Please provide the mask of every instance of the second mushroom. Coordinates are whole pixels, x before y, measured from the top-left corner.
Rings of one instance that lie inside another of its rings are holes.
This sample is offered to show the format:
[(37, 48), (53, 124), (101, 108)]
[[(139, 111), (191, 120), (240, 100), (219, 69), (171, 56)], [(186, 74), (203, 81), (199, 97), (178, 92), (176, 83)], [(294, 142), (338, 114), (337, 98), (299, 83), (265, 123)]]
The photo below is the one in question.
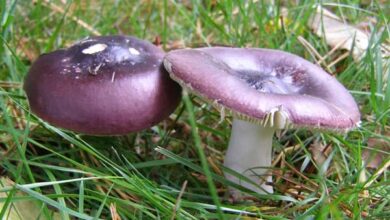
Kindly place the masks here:
[[(272, 157), (272, 141), (275, 130), (296, 127), (314, 128), (338, 131), (347, 131), (356, 126), (360, 120), (360, 114), (357, 106), (353, 98), (347, 90), (334, 78), (317, 66), (295, 55), (280, 51), (264, 49), (250, 49), (218, 47), (214, 48), (205, 48), (176, 50), (168, 53), (164, 60), (164, 64), (171, 77), (184, 88), (202, 97), (220, 109), (228, 110), (233, 116), (232, 130), (227, 152), (225, 157), (224, 166), (242, 175), (237, 175), (232, 172), (225, 172), (226, 178), (248, 189), (261, 194), (268, 193), (273, 193), (272, 178), (267, 172), (271, 165)], [(241, 197), (242, 193), (236, 189), (232, 189), (233, 197)]]
[(181, 92), (180, 86), (169, 78), (168, 74), (162, 66), (162, 60), (165, 53), (154, 45), (148, 42), (134, 37), (117, 35), (119, 36), (109, 36), (89, 37), (67, 48), (54, 51), (40, 56), (32, 65), (26, 77), (24, 85), (31, 111), (41, 118), (53, 125), (69, 130), (92, 135), (120, 135), (142, 130), (156, 124), (171, 114), (179, 104)]

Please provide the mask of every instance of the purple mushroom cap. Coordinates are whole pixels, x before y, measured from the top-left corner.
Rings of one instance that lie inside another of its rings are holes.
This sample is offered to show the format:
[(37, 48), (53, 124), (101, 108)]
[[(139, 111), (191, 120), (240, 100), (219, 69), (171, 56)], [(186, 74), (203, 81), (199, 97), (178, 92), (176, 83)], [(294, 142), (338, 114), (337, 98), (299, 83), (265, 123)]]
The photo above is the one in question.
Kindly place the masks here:
[(264, 122), (268, 114), (276, 109), (281, 110), (286, 113), (288, 119), (292, 126), (301, 127), (312, 127), (340, 131), (348, 130), (356, 126), (360, 120), (360, 114), (356, 103), (348, 91), (333, 77), (317, 66), (296, 55), (276, 50), (264, 49), (214, 47), (212, 48), (186, 49), (172, 51), (167, 54), (164, 60), (165, 66), (173, 79), (184, 87), (209, 100), (218, 106), (226, 108), (239, 117), (251, 121)]
[(180, 101), (181, 89), (179, 85), (170, 79), (162, 64), (164, 52), (149, 42), (127, 36), (105, 36), (88, 38), (79, 42), (67, 49), (58, 50), (41, 56), (33, 63), (25, 80), (24, 86), (32, 112), (55, 126), (83, 133), (97, 135), (117, 135), (140, 130), (147, 128), (161, 121), (174, 111)]
[[(203, 97), (219, 108), (229, 110), (233, 115), (232, 130), (224, 161), (224, 173), (227, 179), (248, 189), (259, 194), (273, 193), (272, 180), (272, 172), (268, 172), (268, 167), (272, 166), (272, 147), (273, 135), (277, 129), (293, 127), (310, 127), (340, 131), (346, 131), (358, 125), (360, 115), (357, 105), (348, 91), (333, 77), (315, 65), (295, 55), (280, 51), (264, 49), (252, 49), (217, 47), (211, 48), (186, 49), (169, 52), (164, 59), (164, 65), (172, 78), (184, 87), (194, 93)], [(242, 199), (245, 193), (231, 186), (229, 190), (234, 199)]]

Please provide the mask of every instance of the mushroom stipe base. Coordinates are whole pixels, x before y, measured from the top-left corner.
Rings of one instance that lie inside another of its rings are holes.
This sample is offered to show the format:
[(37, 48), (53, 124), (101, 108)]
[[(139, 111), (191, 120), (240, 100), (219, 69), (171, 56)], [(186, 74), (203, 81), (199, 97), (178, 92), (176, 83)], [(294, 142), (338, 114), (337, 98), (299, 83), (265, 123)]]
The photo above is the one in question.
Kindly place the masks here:
[[(227, 113), (233, 116), (232, 129), (227, 152), (224, 161), (224, 166), (236, 172), (236, 175), (229, 172), (225, 172), (225, 177), (229, 180), (259, 194), (273, 193), (273, 186), (266, 184), (272, 182), (272, 177), (268, 170), (272, 167), (272, 143), (274, 132), (278, 129), (290, 128), (293, 125), (289, 122), (287, 114), (280, 109), (276, 108), (269, 112), (263, 120), (254, 120), (253, 118), (240, 114), (235, 113), (231, 110), (215, 102), (210, 101), (205, 97), (191, 90), (189, 86), (183, 86), (183, 93), (191, 92), (209, 103), (221, 112), (229, 111)], [(236, 200), (242, 199), (245, 194), (234, 188), (229, 188), (230, 195)], [(181, 85), (182, 80), (174, 80)], [(247, 121), (246, 117), (253, 120)], [(250, 181), (244, 180), (248, 177)]]

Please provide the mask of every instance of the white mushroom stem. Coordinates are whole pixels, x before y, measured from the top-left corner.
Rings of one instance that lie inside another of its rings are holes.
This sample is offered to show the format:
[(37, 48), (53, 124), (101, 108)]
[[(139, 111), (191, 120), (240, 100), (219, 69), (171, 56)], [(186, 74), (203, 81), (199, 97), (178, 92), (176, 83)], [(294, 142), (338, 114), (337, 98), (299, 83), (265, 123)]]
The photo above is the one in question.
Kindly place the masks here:
[[(227, 179), (255, 192), (260, 194), (273, 193), (273, 187), (264, 183), (268, 182), (272, 182), (272, 177), (267, 173), (268, 169), (271, 165), (272, 157), (272, 141), (275, 128), (252, 123), (237, 119), (234, 119), (233, 122), (230, 140), (224, 162), (224, 166), (250, 179), (253, 183), (242, 179), (227, 172), (224, 173)], [(237, 198), (242, 194), (236, 190), (232, 190), (232, 195)]]

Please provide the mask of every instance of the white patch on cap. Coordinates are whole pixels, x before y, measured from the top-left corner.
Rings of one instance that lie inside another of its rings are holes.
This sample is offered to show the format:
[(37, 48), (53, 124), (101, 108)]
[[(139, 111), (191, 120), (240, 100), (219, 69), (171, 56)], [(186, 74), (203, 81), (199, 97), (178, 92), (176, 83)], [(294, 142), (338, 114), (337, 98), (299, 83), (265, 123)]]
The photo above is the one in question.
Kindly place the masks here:
[(98, 44), (100, 43), (96, 44), (89, 46), (89, 47), (82, 50), (82, 53), (87, 54), (94, 54), (102, 51), (106, 49), (107, 47), (107, 45), (105, 44)]
[(70, 57), (66, 57), (61, 60), (63, 63), (70, 61)]
[(115, 79), (115, 75), (116, 73), (115, 70), (112, 74), (111, 81), (113, 83)]
[(292, 84), (293, 82), (293, 77), (291, 75), (287, 75), (283, 77), (282, 80), (283, 81), (287, 84)]
[(129, 48), (129, 52), (133, 55), (138, 55), (136, 56), (140, 55), (140, 53), (137, 49), (133, 48)]

